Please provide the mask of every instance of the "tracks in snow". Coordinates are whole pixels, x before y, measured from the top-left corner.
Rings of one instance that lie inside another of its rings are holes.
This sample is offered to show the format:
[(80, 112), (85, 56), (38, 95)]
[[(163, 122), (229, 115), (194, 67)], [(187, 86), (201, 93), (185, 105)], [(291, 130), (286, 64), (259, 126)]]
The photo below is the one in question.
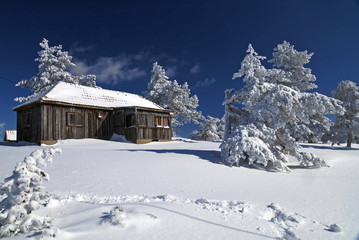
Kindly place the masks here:
[[(87, 204), (107, 205), (112, 207), (116, 205), (143, 204), (149, 206), (154, 203), (158, 204), (163, 203), (167, 203), (185, 206), (193, 208), (197, 211), (208, 211), (223, 216), (223, 221), (227, 221), (233, 224), (233, 219), (240, 226), (250, 226), (252, 231), (261, 236), (266, 236), (275, 239), (284, 239), (297, 240), (303, 236), (310, 236), (310, 232), (328, 230), (328, 225), (310, 219), (297, 213), (292, 213), (282, 208), (278, 204), (273, 203), (263, 208), (259, 208), (250, 203), (239, 201), (215, 200), (210, 200), (205, 198), (193, 199), (184, 198), (170, 194), (160, 195), (135, 195), (113, 196), (100, 196), (85, 194), (74, 194), (64, 195), (54, 195), (48, 203), (46, 207), (55, 207), (64, 205), (75, 202)], [(183, 216), (192, 217), (187, 214), (182, 214), (173, 210), (172, 213), (178, 213)], [(157, 205), (157, 209), (169, 210), (161, 207)]]

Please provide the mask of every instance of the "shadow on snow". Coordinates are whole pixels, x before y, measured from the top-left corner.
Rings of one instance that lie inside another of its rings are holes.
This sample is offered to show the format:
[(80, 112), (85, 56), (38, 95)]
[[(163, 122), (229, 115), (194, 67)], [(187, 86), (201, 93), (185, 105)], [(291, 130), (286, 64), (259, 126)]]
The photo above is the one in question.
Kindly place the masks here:
[(0, 146), (16, 147), (31, 146), (39, 146), (35, 143), (25, 142), (0, 142)]
[(308, 145), (310, 144), (302, 145), (301, 143), (301, 147), (304, 148), (311, 148), (323, 150), (344, 150), (348, 151), (355, 150), (359, 150), (359, 148), (353, 148), (353, 147), (351, 148), (339, 146), (331, 146), (325, 145), (321, 146), (315, 145)]
[(223, 164), (221, 161), (220, 155), (220, 151), (210, 150), (204, 150), (174, 149), (132, 149), (120, 150), (120, 148), (118, 151), (140, 152), (152, 152), (160, 154), (166, 154), (171, 153), (183, 155), (189, 155), (196, 156), (201, 159), (204, 160), (208, 161), (215, 164)]

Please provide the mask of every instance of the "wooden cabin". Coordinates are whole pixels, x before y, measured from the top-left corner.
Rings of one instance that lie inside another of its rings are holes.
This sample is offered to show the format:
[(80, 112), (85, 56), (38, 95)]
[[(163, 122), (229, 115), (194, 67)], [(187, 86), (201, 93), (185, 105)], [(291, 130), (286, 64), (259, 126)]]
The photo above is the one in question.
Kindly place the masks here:
[(135, 94), (89, 87), (62, 82), (59, 82), (52, 87), (48, 89), (34, 98), (17, 106), (13, 110), (17, 112), (17, 141), (23, 141), (34, 142), (40, 144), (53, 144), (62, 139), (71, 139), (92, 138), (108, 140), (112, 137), (114, 133), (125, 136), (127, 140), (137, 143), (147, 143), (153, 141), (169, 141), (172, 137), (172, 131), (171, 120), (172, 112), (164, 109), (152, 102), (140, 96)]

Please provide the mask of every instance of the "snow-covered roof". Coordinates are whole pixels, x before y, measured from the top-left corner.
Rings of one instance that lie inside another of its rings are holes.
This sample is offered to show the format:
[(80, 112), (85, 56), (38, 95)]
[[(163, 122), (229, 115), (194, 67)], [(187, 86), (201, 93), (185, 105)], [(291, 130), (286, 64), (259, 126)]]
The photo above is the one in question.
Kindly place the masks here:
[(125, 92), (116, 91), (90, 87), (79, 85), (72, 84), (64, 82), (58, 82), (52, 87), (39, 94), (34, 98), (27, 101), (15, 107), (14, 110), (19, 108), (39, 101), (46, 102), (56, 102), (66, 104), (85, 106), (106, 108), (129, 107), (137, 107), (150, 108), (154, 109), (163, 110), (160, 106), (138, 95)]

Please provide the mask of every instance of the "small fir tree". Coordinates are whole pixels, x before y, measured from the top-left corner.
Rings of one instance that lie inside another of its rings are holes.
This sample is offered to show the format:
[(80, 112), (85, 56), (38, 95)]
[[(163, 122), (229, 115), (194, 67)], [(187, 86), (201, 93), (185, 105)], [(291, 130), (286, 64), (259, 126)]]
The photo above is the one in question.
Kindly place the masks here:
[(220, 124), (221, 120), (220, 119), (209, 116), (208, 116), (200, 123), (201, 127), (202, 127), (200, 131), (195, 131), (191, 133), (190, 138), (194, 140), (213, 141), (219, 141), (224, 138), (223, 137), (223, 133), (221, 133)]
[(49, 227), (51, 219), (33, 214), (33, 211), (38, 209), (44, 203), (48, 200), (49, 194), (45, 192), (42, 183), (49, 180), (49, 175), (40, 168), (45, 167), (47, 162), (52, 162), (52, 156), (56, 153), (61, 153), (60, 149), (50, 148), (52, 149), (47, 149), (37, 150), (33, 152), (21, 162), (18, 163), (11, 177), (6, 178), (0, 188), (0, 195), (4, 196), (3, 200), (0, 203), (0, 238), (13, 236), (19, 233), (25, 233), (31, 231), (38, 231), (43, 229)]
[(339, 83), (337, 89), (332, 92), (333, 97), (341, 101), (345, 111), (343, 115), (337, 114), (334, 126), (331, 128), (331, 132), (332, 136), (331, 138), (332, 142), (337, 144), (345, 142), (350, 149), (352, 143), (355, 139), (359, 138), (359, 87), (352, 81), (347, 80)]

